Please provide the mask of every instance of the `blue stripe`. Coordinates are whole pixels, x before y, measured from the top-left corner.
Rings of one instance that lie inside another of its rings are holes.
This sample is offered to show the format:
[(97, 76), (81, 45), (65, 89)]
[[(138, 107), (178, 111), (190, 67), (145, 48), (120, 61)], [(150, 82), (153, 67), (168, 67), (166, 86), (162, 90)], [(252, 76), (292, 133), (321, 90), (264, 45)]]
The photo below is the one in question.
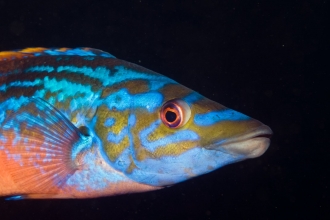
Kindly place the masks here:
[(194, 92), (191, 93), (182, 99), (187, 103), (190, 104), (192, 104), (197, 101), (201, 99), (202, 98), (204, 97), (198, 93)]
[(10, 87), (28, 87), (37, 85), (41, 85), (42, 83), (43, 82), (39, 79), (35, 79), (34, 81), (18, 81), (12, 82), (7, 85), (5, 84), (1, 86), (0, 87), (0, 91), (5, 91)]
[(196, 125), (203, 126), (208, 126), (224, 121), (231, 121), (248, 120), (251, 118), (249, 117), (236, 111), (230, 109), (226, 109), (226, 110), (211, 112), (203, 114), (196, 114), (194, 118), (194, 122)]
[(188, 141), (195, 141), (199, 139), (199, 137), (195, 132), (188, 130), (179, 130), (174, 133), (174, 134), (166, 136), (166, 137), (151, 141), (149, 141), (149, 136), (152, 132), (156, 130), (159, 125), (161, 124), (161, 120), (157, 120), (148, 127), (141, 131), (139, 135), (142, 145), (149, 151), (153, 152), (159, 148), (162, 147), (166, 147), (166, 145)]
[(113, 93), (107, 97), (104, 101), (110, 110), (111, 109), (116, 108), (117, 110), (122, 111), (123, 111), (129, 108), (146, 108), (149, 112), (153, 112), (156, 110), (155, 109), (159, 108), (162, 103), (163, 99), (163, 97), (160, 93), (156, 92), (152, 92), (133, 95), (130, 95), (127, 90), (128, 89), (123, 88), (117, 92)]
[(111, 77), (112, 83), (113, 84), (122, 82), (128, 80), (140, 79), (149, 81), (149, 84), (150, 90), (156, 90), (161, 88), (165, 85), (169, 83), (178, 83), (173, 80), (159, 74), (160, 75), (153, 75), (151, 74), (138, 72), (128, 69), (124, 66), (116, 66), (115, 68), (116, 70), (116, 74)]
[[(165, 85), (169, 83), (178, 83), (173, 80), (159, 74), (152, 75), (150, 74), (137, 72), (133, 70), (128, 69), (124, 66), (119, 66), (115, 67), (116, 72), (113, 75), (109, 68), (104, 66), (100, 66), (94, 69), (90, 67), (86, 66), (80, 67), (69, 65), (71, 66), (60, 66), (56, 68), (56, 71), (60, 73), (61, 72), (66, 71), (84, 75), (98, 80), (102, 82), (103, 86), (108, 86), (128, 80), (136, 80), (134, 79), (148, 80), (149, 84), (150, 90), (157, 90), (161, 88)], [(24, 72), (46, 72), (50, 73), (55, 71), (55, 68), (51, 66), (34, 66), (29, 68)]]
[(93, 70), (94, 69), (86, 66), (81, 67), (71, 66), (60, 66), (57, 68), (57, 72), (67, 71), (85, 75), (86, 76), (96, 79), (100, 80), (103, 84), (103, 86), (106, 86), (110, 84), (111, 82), (110, 74), (111, 74), (110, 70), (108, 68), (101, 66), (98, 67)]
[(114, 133), (110, 132), (108, 133), (107, 140), (110, 142), (117, 144), (119, 144), (124, 138), (128, 133), (128, 128), (127, 126), (123, 128), (118, 135)]
[(25, 72), (47, 72), (49, 73), (54, 71), (54, 67), (48, 66), (34, 66), (32, 67), (31, 67), (25, 70)]

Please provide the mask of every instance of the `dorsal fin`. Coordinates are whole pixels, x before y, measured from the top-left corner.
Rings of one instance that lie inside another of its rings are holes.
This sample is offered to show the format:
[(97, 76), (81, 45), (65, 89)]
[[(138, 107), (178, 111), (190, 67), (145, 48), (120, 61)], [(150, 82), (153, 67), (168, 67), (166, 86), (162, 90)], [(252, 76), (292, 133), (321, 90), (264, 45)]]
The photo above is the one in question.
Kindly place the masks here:
[(73, 49), (69, 48), (47, 48), (38, 47), (34, 48), (27, 48), (22, 50), (8, 51), (0, 52), (0, 61), (7, 60), (20, 59), (29, 58), (27, 57), (48, 56), (99, 56), (111, 58), (115, 58), (114, 56), (108, 53), (101, 50), (86, 47), (82, 48), (77, 48)]

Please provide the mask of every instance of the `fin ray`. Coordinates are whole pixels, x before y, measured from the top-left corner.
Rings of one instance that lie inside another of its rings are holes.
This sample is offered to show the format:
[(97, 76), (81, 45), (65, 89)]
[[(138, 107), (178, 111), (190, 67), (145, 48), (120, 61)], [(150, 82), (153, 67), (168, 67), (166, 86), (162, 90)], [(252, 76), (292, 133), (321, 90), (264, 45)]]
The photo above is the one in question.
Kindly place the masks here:
[(72, 152), (72, 147), (86, 137), (59, 111), (54, 107), (40, 98), (30, 98), (27, 102), (22, 104), (20, 108), (5, 119), (3, 125), (0, 129), (0, 144), (3, 148), (4, 154), (0, 154), (4, 157), (5, 164), (14, 182), (21, 188), (30, 192), (45, 192), (52, 193), (56, 192), (79, 167), (71, 158)]

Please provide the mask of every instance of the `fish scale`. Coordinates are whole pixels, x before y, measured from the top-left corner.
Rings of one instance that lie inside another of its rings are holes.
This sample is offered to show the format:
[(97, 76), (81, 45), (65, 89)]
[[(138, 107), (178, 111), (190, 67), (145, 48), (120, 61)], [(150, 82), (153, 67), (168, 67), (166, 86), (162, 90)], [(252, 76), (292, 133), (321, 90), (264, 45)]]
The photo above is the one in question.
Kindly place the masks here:
[(28, 48), (23, 50), (0, 52), (0, 196), (10, 196), (14, 199), (31, 198), (88, 198), (154, 190), (180, 182), (212, 171), (227, 164), (262, 155), (269, 145), (272, 132), (269, 127), (254, 119), (206, 98), (200, 94), (162, 75), (137, 65), (116, 58), (112, 55), (100, 50), (89, 48), (61, 48), (57, 49), (37, 48)]

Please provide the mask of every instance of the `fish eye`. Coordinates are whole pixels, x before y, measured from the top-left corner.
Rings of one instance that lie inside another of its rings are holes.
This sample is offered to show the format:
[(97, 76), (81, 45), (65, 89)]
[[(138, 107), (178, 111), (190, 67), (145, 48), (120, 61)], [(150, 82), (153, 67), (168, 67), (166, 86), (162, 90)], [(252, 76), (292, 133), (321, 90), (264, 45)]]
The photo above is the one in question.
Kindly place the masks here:
[(163, 105), (160, 111), (160, 116), (162, 121), (167, 127), (172, 128), (177, 128), (181, 127), (186, 124), (190, 117), (191, 113), (190, 107), (188, 105), (185, 101), (178, 99), (172, 99), (163, 104)]

